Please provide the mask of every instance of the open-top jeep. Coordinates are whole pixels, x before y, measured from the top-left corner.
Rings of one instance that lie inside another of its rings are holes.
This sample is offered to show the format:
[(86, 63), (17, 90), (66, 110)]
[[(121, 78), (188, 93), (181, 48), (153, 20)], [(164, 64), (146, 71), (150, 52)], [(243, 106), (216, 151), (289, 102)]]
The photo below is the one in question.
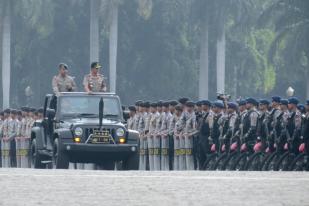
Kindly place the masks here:
[(52, 163), (53, 168), (68, 168), (69, 162), (78, 163), (94, 163), (105, 169), (113, 169), (115, 162), (122, 163), (116, 165), (121, 165), (121, 169), (128, 170), (134, 170), (138, 169), (138, 132), (127, 129), (125, 126), (119, 97), (114, 94), (108, 93), (94, 93), (90, 94), (84, 93), (61, 93), (57, 96), (53, 95), (46, 95), (44, 106), (44, 119), (32, 128), (29, 157), (33, 168), (45, 168), (47, 163)]

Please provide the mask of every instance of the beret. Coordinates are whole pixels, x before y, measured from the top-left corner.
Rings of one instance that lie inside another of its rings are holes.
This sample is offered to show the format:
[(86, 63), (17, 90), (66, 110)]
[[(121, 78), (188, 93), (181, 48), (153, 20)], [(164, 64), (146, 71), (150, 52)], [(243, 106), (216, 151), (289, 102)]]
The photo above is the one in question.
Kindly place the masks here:
[(139, 100), (135, 102), (135, 106), (140, 106), (141, 103), (142, 105), (143, 101), (141, 100)]
[(189, 102), (189, 99), (185, 97), (181, 98), (178, 100), (181, 104), (185, 104), (188, 100)]
[(131, 111), (136, 111), (136, 107), (134, 106), (130, 106), (127, 108)]
[(145, 108), (149, 108), (150, 106), (150, 102), (146, 101), (148, 102), (144, 102), (144, 106)]
[(269, 105), (271, 103), (269, 101), (265, 99), (261, 99), (259, 102), (260, 104), (265, 105)]
[(8, 108), (3, 111), (5, 113), (10, 113), (11, 110)]
[(220, 100), (218, 100), (214, 102), (213, 105), (215, 107), (223, 109), (224, 107), (224, 105), (222, 101)]
[(281, 99), (280, 104), (285, 105), (287, 106), (289, 102), (287, 99)]
[(180, 105), (176, 105), (175, 108), (177, 111), (182, 111), (183, 110), (181, 106)]
[(272, 102), (275, 102), (280, 103), (281, 97), (279, 96), (273, 96), (272, 98)]
[(186, 106), (189, 107), (194, 107), (195, 103), (191, 101), (187, 101), (189, 102), (186, 102)]
[(297, 105), (299, 102), (298, 98), (294, 97), (292, 97), (288, 99), (289, 104), (293, 104)]
[(252, 104), (256, 106), (258, 105), (258, 101), (254, 98), (250, 97), (246, 99), (246, 102)]
[(194, 104), (196, 104), (196, 106), (202, 106), (202, 101), (198, 101)]
[(175, 100), (173, 100), (168, 103), (172, 106), (175, 106), (179, 103)]
[(167, 102), (163, 102), (162, 105), (164, 107), (169, 107), (170, 103), (171, 102), (165, 101)]
[(239, 106), (242, 106), (246, 105), (247, 101), (246, 103), (246, 100), (241, 100), (238, 102)]
[(155, 102), (154, 102), (149, 105), (152, 107), (157, 107), (157, 103)]
[(17, 114), (17, 110), (13, 109), (10, 111), (10, 113), (15, 114)]
[(162, 107), (163, 105), (163, 101), (161, 100), (157, 102), (157, 107)]
[(303, 104), (299, 104), (297, 107), (299, 111), (300, 110), (302, 112), (306, 111), (305, 110), (305, 106)]
[(202, 105), (212, 106), (210, 105), (212, 105), (210, 101), (208, 100), (202, 100)]
[(226, 105), (228, 105), (228, 109), (229, 108), (236, 110), (238, 106), (237, 103), (233, 102), (230, 102)]

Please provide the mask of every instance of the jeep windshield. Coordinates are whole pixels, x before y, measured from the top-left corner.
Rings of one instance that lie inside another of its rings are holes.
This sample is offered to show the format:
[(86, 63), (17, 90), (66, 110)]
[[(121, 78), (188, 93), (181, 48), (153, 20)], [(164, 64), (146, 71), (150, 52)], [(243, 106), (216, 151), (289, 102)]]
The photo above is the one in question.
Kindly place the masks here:
[[(60, 118), (77, 118), (75, 117), (82, 118), (82, 117), (89, 118), (98, 118), (99, 116), (99, 104), (101, 97), (102, 96), (92, 96), (89, 95), (85, 96), (62, 96), (59, 100), (59, 114)], [(118, 99), (113, 97), (103, 97), (104, 104), (104, 108), (103, 115), (104, 113), (104, 118), (121, 118), (120, 104)]]

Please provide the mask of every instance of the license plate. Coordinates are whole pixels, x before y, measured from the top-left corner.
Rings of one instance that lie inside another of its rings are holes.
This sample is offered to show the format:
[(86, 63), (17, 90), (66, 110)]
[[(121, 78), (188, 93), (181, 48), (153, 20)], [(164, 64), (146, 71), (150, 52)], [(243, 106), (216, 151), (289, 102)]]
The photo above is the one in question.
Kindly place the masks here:
[(105, 144), (110, 143), (110, 135), (109, 131), (99, 131), (95, 130), (93, 133), (92, 137), (92, 141), (90, 142), (95, 143), (99, 143), (103, 144), (101, 143)]

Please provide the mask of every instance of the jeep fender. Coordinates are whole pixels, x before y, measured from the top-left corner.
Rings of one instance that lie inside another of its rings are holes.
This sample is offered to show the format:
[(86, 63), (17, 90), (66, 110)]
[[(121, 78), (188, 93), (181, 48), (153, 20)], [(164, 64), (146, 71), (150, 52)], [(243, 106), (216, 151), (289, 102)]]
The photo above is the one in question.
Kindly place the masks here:
[(128, 130), (128, 138), (127, 143), (132, 144), (138, 144), (139, 140), (139, 133), (137, 131), (133, 130)]
[(54, 131), (53, 139), (54, 141), (57, 137), (60, 144), (67, 143), (71, 143), (73, 140), (73, 135), (70, 129), (64, 128), (59, 128)]
[(40, 149), (44, 149), (44, 141), (45, 143), (44, 136), (44, 132), (42, 128), (40, 127), (33, 127), (31, 130), (31, 137), (30, 141), (33, 141), (31, 140), (36, 139), (37, 148), (40, 150)]

